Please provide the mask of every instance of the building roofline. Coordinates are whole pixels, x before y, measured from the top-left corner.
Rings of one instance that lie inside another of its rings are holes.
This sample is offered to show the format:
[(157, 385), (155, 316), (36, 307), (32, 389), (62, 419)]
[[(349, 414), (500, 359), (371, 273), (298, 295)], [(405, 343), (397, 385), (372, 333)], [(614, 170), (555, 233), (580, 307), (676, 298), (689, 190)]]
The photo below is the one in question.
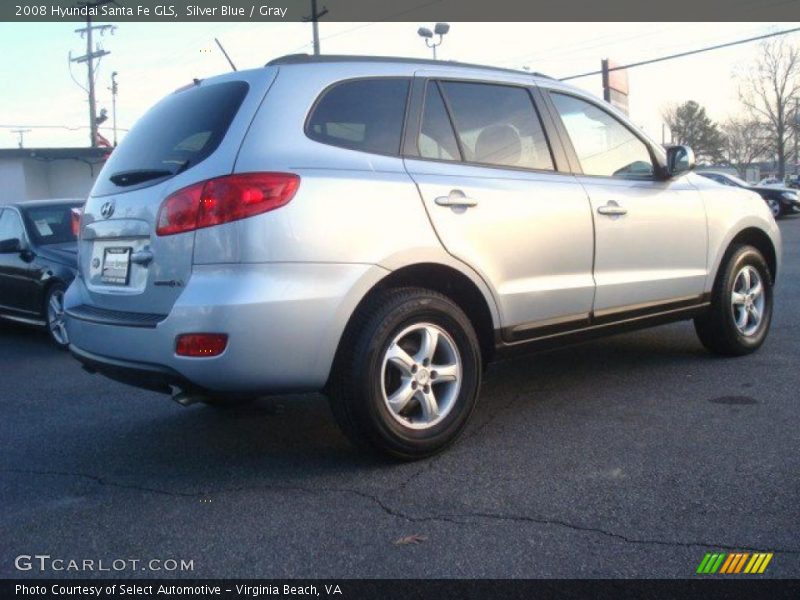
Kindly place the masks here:
[(443, 67), (454, 67), (495, 71), (505, 73), (550, 79), (555, 79), (542, 73), (499, 67), (460, 62), (392, 56), (333, 55), (312, 55), (301, 53), (285, 55), (271, 60), (264, 66), (278, 66), (304, 64), (325, 63), (360, 62), (417, 64), (422, 65)]
[(19, 158), (28, 158), (44, 160), (73, 159), (105, 159), (111, 152), (112, 148), (90, 147), (50, 147), (48, 148), (0, 148), (0, 159)]

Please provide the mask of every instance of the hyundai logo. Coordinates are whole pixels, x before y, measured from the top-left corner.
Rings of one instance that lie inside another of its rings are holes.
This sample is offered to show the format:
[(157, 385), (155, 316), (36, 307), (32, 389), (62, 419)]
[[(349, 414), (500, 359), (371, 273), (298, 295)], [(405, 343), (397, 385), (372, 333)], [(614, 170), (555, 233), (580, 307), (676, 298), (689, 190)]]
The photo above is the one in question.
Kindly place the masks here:
[(100, 213), (105, 219), (109, 219), (114, 213), (115, 209), (115, 204), (113, 200), (104, 203), (101, 208)]

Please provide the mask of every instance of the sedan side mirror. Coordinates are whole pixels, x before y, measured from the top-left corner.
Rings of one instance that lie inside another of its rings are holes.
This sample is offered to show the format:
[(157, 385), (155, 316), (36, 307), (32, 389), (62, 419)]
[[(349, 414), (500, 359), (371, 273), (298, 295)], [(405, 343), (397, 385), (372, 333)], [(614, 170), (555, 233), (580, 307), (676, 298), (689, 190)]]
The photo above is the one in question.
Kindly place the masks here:
[(4, 254), (19, 253), (23, 251), (22, 245), (20, 240), (16, 238), (13, 238), (0, 241), (0, 254)]
[(677, 146), (671, 146), (667, 148), (667, 169), (669, 177), (674, 177), (692, 170), (696, 167), (694, 151), (688, 146), (679, 145)]

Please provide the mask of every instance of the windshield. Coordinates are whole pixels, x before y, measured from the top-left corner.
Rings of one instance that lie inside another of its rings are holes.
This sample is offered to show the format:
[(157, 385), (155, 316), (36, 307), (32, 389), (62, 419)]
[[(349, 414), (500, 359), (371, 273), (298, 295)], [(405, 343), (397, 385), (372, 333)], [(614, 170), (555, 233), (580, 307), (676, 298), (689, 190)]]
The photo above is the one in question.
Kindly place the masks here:
[(28, 232), (30, 236), (38, 246), (71, 242), (76, 242), (76, 236), (73, 232), (72, 223), (72, 212), (74, 208), (79, 208), (81, 204), (67, 205), (45, 206), (25, 209), (23, 212)]
[(95, 193), (100, 195), (117, 192), (123, 188), (160, 180), (174, 175), (199, 163), (212, 154), (222, 141), (248, 90), (248, 83), (236, 81), (202, 86), (194, 85), (169, 95), (146, 113), (136, 124), (120, 145), (111, 155), (103, 172), (105, 177), (96, 186)]

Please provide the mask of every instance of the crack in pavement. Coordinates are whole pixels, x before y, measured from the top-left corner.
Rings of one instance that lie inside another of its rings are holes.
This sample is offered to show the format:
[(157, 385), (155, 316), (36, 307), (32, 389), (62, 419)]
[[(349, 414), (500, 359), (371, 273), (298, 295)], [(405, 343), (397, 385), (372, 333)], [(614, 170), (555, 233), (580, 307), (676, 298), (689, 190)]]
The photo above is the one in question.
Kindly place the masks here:
[[(563, 520), (534, 516), (487, 512), (470, 512), (419, 516), (399, 510), (391, 506), (377, 494), (371, 494), (358, 489), (329, 487), (311, 488), (304, 486), (245, 486), (202, 492), (179, 492), (116, 482), (104, 477), (78, 472), (25, 470), (21, 469), (0, 469), (0, 472), (35, 475), (75, 477), (88, 479), (101, 485), (177, 497), (194, 498), (231, 493), (251, 491), (266, 491), (270, 492), (291, 491), (313, 494), (337, 493), (354, 495), (369, 501), (378, 507), (389, 516), (414, 523), (429, 522), (441, 522), (462, 525), (471, 525), (477, 520), (492, 520), (525, 523), (566, 528), (576, 532), (598, 534), (630, 544), (651, 545), (671, 547), (694, 548), (694, 547), (757, 552), (764, 550), (756, 546), (700, 541), (684, 541), (641, 538), (635, 538), (597, 527), (576, 524)], [(778, 554), (800, 555), (800, 549), (771, 547), (771, 551)]]

